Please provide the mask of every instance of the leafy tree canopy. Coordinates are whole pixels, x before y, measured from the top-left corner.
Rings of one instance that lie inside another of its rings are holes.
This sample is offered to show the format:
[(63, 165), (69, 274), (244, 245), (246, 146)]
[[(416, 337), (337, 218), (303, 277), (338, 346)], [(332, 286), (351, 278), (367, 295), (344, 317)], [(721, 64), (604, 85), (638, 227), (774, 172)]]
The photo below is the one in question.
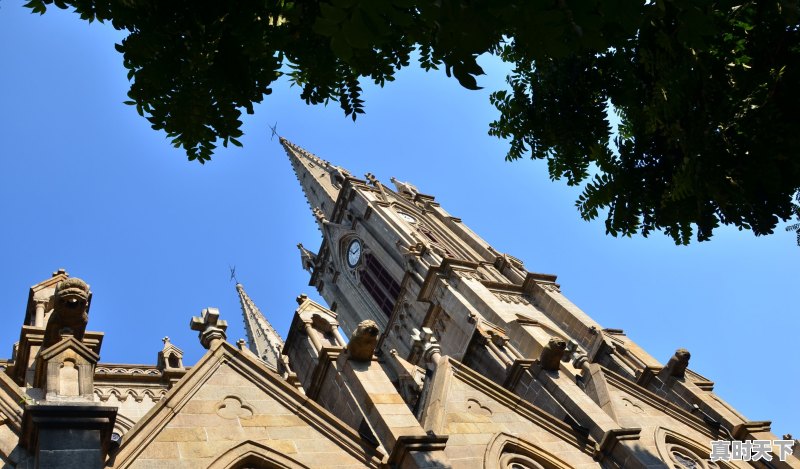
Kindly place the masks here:
[[(110, 21), (115, 28), (130, 32), (117, 48), (123, 55), (131, 85), (128, 103), (187, 152), (189, 160), (208, 161), (217, 143), (240, 145), (241, 110), (251, 113), (283, 73), (302, 89), (301, 98), (311, 105), (335, 100), (352, 119), (364, 111), (359, 82), (367, 78), (382, 86), (418, 52), (420, 65), (427, 70), (441, 66), (465, 88), (477, 89), (476, 76), (484, 73), (475, 58), (483, 53), (495, 54), (515, 67), (507, 79), (510, 88), (492, 93), (491, 101), (501, 113), (488, 132), (510, 140), (509, 161), (526, 156), (547, 160), (551, 177), (584, 187), (576, 205), (586, 220), (605, 214), (607, 232), (616, 236), (662, 230), (678, 243), (708, 239), (721, 223), (763, 234), (772, 233), (778, 222), (794, 215), (793, 195), (800, 189), (800, 124), (800, 0), (735, 1), (731, 0), (585, 0), (326, 0), (289, 1), (285, 0), (30, 0), (26, 6), (42, 14), (48, 5), (74, 9), (84, 20)], [(614, 141), (606, 112), (611, 108), (620, 115), (621, 125)]]

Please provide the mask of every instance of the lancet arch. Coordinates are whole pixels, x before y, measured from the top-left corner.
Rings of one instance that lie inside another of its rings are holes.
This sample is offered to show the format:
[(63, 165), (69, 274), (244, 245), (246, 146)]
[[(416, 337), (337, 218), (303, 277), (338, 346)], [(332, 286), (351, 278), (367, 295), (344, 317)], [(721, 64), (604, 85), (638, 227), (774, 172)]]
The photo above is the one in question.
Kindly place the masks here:
[(289, 457), (278, 452), (262, 444), (248, 440), (232, 448), (223, 454), (208, 467), (208, 469), (308, 469), (308, 466), (302, 464)]
[(570, 469), (569, 465), (554, 455), (532, 443), (507, 433), (498, 433), (490, 442), (484, 455), (484, 469)]
[(710, 447), (702, 445), (666, 428), (660, 427), (655, 430), (655, 439), (659, 456), (670, 468), (679, 469), (729, 469), (733, 467), (721, 462), (711, 462), (709, 459)]

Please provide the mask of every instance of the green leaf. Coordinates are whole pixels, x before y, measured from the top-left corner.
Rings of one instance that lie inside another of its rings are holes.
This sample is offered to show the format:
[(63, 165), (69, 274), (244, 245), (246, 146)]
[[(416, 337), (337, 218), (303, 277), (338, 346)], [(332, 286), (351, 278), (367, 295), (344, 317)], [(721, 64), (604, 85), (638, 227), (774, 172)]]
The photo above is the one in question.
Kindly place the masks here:
[(351, 20), (343, 24), (343, 33), (349, 44), (353, 47), (362, 49), (367, 48), (370, 46), (372, 38), (368, 29), (364, 23), (363, 18), (359, 10), (353, 12)]
[(331, 48), (337, 56), (341, 58), (342, 60), (347, 61), (352, 57), (353, 51), (342, 33), (336, 35), (331, 38)]

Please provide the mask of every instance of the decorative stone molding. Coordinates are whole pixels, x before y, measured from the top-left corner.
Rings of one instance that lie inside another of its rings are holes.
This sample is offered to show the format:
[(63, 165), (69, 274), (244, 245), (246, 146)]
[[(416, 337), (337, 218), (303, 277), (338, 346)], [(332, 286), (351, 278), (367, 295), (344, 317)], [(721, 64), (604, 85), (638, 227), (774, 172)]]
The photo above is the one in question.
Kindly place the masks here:
[(153, 402), (158, 402), (166, 395), (167, 390), (163, 388), (144, 388), (146, 389), (127, 387), (109, 387), (103, 386), (94, 388), (94, 395), (102, 402), (108, 402), (113, 395), (118, 402), (125, 402), (128, 398), (132, 398), (137, 402), (143, 402), (145, 397), (149, 397)]
[(506, 303), (512, 304), (516, 304), (531, 305), (531, 303), (526, 297), (521, 294), (517, 293), (502, 292), (500, 291), (492, 290), (492, 293), (500, 300)]
[(157, 376), (161, 376), (161, 371), (154, 368), (148, 369), (137, 367), (105, 365), (101, 365), (95, 368), (95, 374), (122, 375), (134, 375)]

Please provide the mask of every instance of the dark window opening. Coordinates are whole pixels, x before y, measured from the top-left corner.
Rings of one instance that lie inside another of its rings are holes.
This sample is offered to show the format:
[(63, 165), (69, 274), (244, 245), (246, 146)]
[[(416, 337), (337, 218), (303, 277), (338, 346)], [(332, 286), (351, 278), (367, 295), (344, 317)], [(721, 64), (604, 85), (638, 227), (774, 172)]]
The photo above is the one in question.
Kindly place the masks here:
[(423, 234), (433, 243), (442, 248), (442, 249), (448, 257), (454, 257), (451, 251), (438, 240), (429, 229), (423, 227), (419, 227), (419, 231)]
[(391, 276), (388, 272), (378, 261), (375, 257), (368, 253), (365, 256), (365, 268), (387, 292), (389, 297), (393, 299), (396, 299), (400, 292), (400, 286)]
[(365, 253), (364, 258), (364, 268), (361, 270), (360, 277), (362, 284), (378, 306), (387, 316), (391, 316), (395, 302), (400, 293), (400, 286), (391, 276), (388, 272), (373, 255), (369, 253)]

